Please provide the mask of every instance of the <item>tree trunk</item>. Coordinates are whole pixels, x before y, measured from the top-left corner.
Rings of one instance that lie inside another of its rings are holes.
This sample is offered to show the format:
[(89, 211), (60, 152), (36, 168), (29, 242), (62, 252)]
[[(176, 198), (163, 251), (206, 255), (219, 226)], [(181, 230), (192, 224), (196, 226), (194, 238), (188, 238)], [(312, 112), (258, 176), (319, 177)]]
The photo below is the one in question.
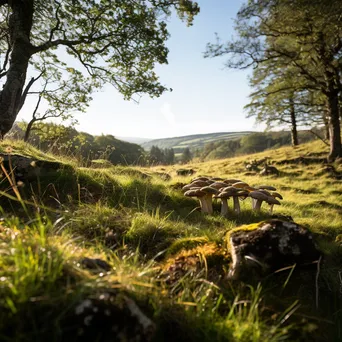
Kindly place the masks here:
[(339, 96), (338, 98), (339, 102), (339, 106), (340, 120), (342, 120), (342, 88), (339, 92)]
[(290, 107), (291, 125), (291, 134), (292, 146), (296, 146), (299, 145), (298, 140), (297, 124), (296, 119), (294, 101), (292, 97), (290, 99)]
[(327, 108), (329, 116), (328, 120), (329, 125), (330, 147), (330, 152), (328, 156), (328, 161), (334, 161), (337, 157), (342, 157), (341, 140), (341, 133), (340, 122), (339, 109), (338, 92), (334, 91), (327, 94), (328, 99), (327, 104)]
[(329, 123), (328, 117), (329, 117), (328, 113), (324, 112), (324, 113), (322, 117), (324, 125), (324, 135), (325, 133), (324, 138), (329, 141), (330, 141)]
[(21, 97), (23, 92), (29, 60), (33, 53), (32, 45), (30, 43), (30, 33), (32, 26), (33, 10), (34, 12), (33, 0), (28, 0), (24, 1), (18, 0), (12, 0), (10, 3), (12, 13), (9, 18), (10, 43), (12, 50), (10, 57), (10, 64), (6, 76), (6, 81), (0, 93), (0, 136), (1, 138), (11, 129), (19, 111), (21, 102)]
[(33, 124), (37, 121), (33, 119), (28, 123), (25, 133), (24, 140), (26, 142), (27, 142), (29, 138)]

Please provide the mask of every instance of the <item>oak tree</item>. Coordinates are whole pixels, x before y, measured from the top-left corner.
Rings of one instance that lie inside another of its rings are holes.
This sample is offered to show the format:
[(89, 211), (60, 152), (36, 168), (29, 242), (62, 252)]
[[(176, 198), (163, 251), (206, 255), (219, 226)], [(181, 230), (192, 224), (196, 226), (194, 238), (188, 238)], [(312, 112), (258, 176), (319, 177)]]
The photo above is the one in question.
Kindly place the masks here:
[(155, 65), (167, 63), (168, 50), (165, 43), (169, 35), (167, 28), (166, 19), (175, 10), (181, 19), (191, 24), (195, 15), (200, 11), (197, 3), (189, 0), (45, 0), (0, 0), (0, 79), (2, 83), (0, 94), (0, 134), (2, 138), (11, 128), (32, 84), (26, 81), (28, 69), (47, 63), (59, 67), (66, 67), (66, 56), (73, 56), (74, 62), (71, 67), (90, 78), (94, 87), (100, 87), (106, 83), (110, 83), (123, 94), (126, 99), (145, 93), (151, 96), (158, 96), (167, 89), (160, 83), (154, 69)]

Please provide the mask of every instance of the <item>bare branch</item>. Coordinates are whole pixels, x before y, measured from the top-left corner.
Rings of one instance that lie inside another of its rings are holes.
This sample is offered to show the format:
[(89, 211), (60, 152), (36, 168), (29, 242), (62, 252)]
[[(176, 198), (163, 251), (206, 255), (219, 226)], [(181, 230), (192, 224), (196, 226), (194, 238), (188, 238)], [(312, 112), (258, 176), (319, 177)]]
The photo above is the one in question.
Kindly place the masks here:
[(43, 70), (40, 74), (40, 75), (35, 78), (33, 76), (25, 88), (22, 95), (21, 96), (19, 108), (18, 112), (20, 111), (24, 104), (29, 90), (34, 83), (44, 74), (45, 70)]

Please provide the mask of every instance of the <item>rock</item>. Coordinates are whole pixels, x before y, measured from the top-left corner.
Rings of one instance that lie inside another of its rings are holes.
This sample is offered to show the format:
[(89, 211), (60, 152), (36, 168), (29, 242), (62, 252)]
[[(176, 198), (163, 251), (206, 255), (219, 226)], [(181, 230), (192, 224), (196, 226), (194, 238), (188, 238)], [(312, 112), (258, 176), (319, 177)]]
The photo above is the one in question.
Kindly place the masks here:
[(90, 270), (97, 271), (109, 271), (111, 270), (111, 266), (105, 261), (101, 259), (95, 258), (89, 258), (85, 257), (79, 261), (82, 267)]
[(113, 295), (115, 294), (105, 292), (93, 297), (85, 298), (75, 305), (74, 309), (69, 312), (66, 319), (62, 322), (62, 329), (64, 332), (63, 340), (70, 341), (113, 341), (124, 342), (128, 341), (135, 342), (151, 341), (153, 337), (156, 327), (154, 323), (146, 316), (138, 306), (135, 301), (125, 295), (121, 294)]
[(276, 167), (268, 165), (264, 165), (266, 166), (260, 171), (260, 175), (264, 176), (267, 175), (275, 175), (279, 176), (279, 171)]
[(228, 248), (231, 254), (232, 262), (228, 277), (237, 280), (243, 280), (253, 275), (263, 276), (271, 273), (279, 269), (295, 264), (298, 266), (306, 264), (310, 264), (319, 259), (320, 253), (317, 249), (311, 233), (305, 228), (293, 222), (285, 221), (277, 219), (273, 219), (256, 225), (249, 225), (238, 228), (228, 233), (227, 238)]
[(42, 160), (37, 160), (30, 157), (12, 154), (6, 154), (0, 153), (0, 157), (7, 172), (14, 175), (16, 181), (32, 181), (37, 180), (38, 177), (45, 177), (55, 173), (64, 166), (58, 162)]

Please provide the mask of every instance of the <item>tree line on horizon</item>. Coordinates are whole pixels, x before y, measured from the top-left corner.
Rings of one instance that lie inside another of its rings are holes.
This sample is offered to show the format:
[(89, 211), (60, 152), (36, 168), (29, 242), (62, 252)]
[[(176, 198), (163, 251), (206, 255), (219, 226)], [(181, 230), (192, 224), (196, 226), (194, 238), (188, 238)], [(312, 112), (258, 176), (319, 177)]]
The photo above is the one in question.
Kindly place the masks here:
[[(203, 148), (192, 149), (186, 146), (180, 153), (176, 154), (174, 148), (162, 148), (153, 144), (150, 150), (145, 150), (142, 146), (117, 139), (112, 135), (104, 135), (94, 136), (88, 133), (78, 131), (74, 128), (52, 123), (47, 123), (41, 122), (32, 129), (28, 142), (43, 151), (50, 152), (59, 155), (63, 155), (70, 156), (77, 159), (80, 163), (86, 166), (90, 166), (94, 160), (109, 162), (114, 165), (133, 165), (146, 166), (167, 165), (184, 164), (188, 163), (194, 159), (202, 161), (227, 158), (254, 153), (261, 152), (268, 149), (272, 149), (291, 144), (291, 133), (287, 131), (271, 132), (258, 132), (245, 135), (235, 139), (219, 140), (204, 144)], [(15, 139), (23, 140), (26, 131), (27, 123), (23, 122), (18, 122), (9, 133), (9, 136)], [(310, 131), (299, 131), (299, 139), (302, 144), (317, 138), (322, 134), (322, 130), (316, 129), (314, 132)]]
[[(77, 159), (83, 164), (87, 166), (91, 165), (92, 161), (97, 160), (107, 161), (115, 165), (134, 165), (145, 166), (183, 164), (192, 160), (192, 154), (189, 148), (185, 148), (178, 158), (175, 156), (174, 148), (161, 148), (154, 146), (148, 151), (144, 150), (140, 145), (123, 141), (109, 134), (105, 135), (94, 136), (88, 133), (78, 131), (73, 127), (67, 127), (62, 125), (46, 122), (41, 122), (32, 127), (27, 142), (43, 151), (50, 152), (59, 155), (64, 155), (73, 157)], [(23, 140), (27, 135), (27, 130), (28, 123), (22, 122), (17, 122), (9, 132), (9, 136), (18, 140)]]

